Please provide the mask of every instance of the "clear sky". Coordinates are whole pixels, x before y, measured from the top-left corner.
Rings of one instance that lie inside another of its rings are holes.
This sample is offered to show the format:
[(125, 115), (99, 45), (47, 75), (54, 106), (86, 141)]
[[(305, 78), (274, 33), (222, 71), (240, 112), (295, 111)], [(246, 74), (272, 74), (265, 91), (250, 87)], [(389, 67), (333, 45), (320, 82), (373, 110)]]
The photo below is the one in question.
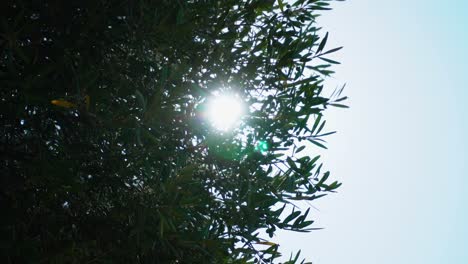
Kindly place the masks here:
[(326, 229), (306, 234), (298, 233), (279, 234), (276, 238), (284, 253), (302, 248), (302, 255), (315, 264), (338, 264), (345, 263), (368, 264), (428, 264), (439, 263), (468, 264), (468, 116), (468, 1), (460, 0), (417, 0), (407, 1), (350, 0), (333, 3), (334, 10), (324, 13), (318, 23), (329, 33), (329, 47), (345, 46), (335, 58), (342, 62), (330, 84), (348, 83), (344, 93), (350, 97), (348, 110), (334, 109), (326, 112), (328, 128), (339, 132), (328, 138), (329, 150), (324, 153), (323, 161), (334, 177), (344, 183), (337, 193), (317, 201), (313, 216), (317, 221), (315, 225)]

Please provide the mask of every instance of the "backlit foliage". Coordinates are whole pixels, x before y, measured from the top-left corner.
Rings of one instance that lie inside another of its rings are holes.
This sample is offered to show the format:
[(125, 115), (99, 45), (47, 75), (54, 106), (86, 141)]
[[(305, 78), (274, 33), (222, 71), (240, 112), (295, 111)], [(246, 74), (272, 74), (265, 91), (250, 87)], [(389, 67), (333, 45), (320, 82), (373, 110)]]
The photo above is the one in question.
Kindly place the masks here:
[[(329, 0), (278, 1), (260, 0), (222, 0), (178, 1), (174, 0), (106, 1), (11, 1), (5, 0), (0, 3), (0, 164), (2, 171), (0, 189), (1, 223), (0, 236), (2, 263), (236, 263), (271, 262), (280, 255), (273, 236), (276, 230), (310, 231), (314, 227), (307, 213), (284, 207), (298, 200), (313, 200), (335, 190), (341, 184), (329, 180), (315, 155), (310, 156), (317, 147), (323, 147), (324, 123), (321, 112), (329, 105), (342, 106), (339, 90), (332, 98), (322, 96), (323, 80), (332, 73), (329, 65), (338, 63), (325, 57), (340, 48), (327, 48), (327, 36), (315, 23), (318, 13), (329, 8)], [(216, 91), (237, 94), (250, 108), (237, 128), (223, 133), (212, 128), (205, 118), (206, 99)]]

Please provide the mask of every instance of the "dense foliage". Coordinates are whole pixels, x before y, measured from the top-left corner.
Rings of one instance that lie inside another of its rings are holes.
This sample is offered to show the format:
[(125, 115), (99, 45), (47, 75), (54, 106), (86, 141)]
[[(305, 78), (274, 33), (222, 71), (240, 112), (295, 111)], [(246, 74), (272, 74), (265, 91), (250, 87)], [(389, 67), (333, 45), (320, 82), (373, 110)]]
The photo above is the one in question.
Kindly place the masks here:
[[(232, 263), (269, 262), (278, 257), (278, 245), (271, 239), (276, 229), (310, 232), (313, 221), (307, 218), (308, 211), (291, 210), (290, 205), (297, 200), (314, 200), (336, 189), (341, 184), (327, 180), (329, 173), (320, 171), (321, 165), (313, 154), (314, 147), (323, 147), (323, 110), (330, 105), (340, 106), (339, 91), (330, 98), (322, 96), (323, 78), (333, 73), (328, 66), (338, 63), (324, 56), (339, 49), (325, 49), (327, 37), (315, 24), (319, 11), (329, 9), (327, 0), (272, 1), (268, 0), (208, 0), (178, 1), (174, 0), (104, 1), (89, 0), (71, 1), (6, 1), (0, 3), (0, 156), (1, 171), (0, 194), (0, 236), (2, 263)], [(250, 108), (237, 128), (231, 131), (218, 131), (205, 117), (206, 99), (215, 92), (237, 94)]]

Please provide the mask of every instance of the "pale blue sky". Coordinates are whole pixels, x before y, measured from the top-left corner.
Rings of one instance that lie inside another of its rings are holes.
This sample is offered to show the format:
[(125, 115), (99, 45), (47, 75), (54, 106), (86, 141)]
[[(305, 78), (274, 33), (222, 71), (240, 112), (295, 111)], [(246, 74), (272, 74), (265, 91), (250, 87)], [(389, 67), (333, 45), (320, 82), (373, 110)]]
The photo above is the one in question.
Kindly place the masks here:
[(468, 1), (456, 0), (441, 1), (427, 0), (402, 1), (350, 0), (333, 3), (334, 10), (324, 13), (318, 22), (329, 33), (329, 47), (345, 46), (335, 58), (342, 62), (329, 85), (347, 83), (345, 94), (350, 97), (348, 110), (334, 109), (326, 112), (328, 128), (339, 132), (328, 138), (329, 145), (322, 160), (335, 178), (342, 181), (343, 185), (336, 194), (323, 198), (314, 205), (321, 211), (315, 210), (313, 216), (317, 221), (317, 226), (326, 229), (306, 234), (298, 233), (281, 234), (275, 238), (280, 244), (283, 252), (302, 249), (302, 255), (315, 264), (338, 264), (345, 263), (368, 264), (431, 264), (439, 263), (462, 264), (468, 263), (468, 138), (468, 35)]

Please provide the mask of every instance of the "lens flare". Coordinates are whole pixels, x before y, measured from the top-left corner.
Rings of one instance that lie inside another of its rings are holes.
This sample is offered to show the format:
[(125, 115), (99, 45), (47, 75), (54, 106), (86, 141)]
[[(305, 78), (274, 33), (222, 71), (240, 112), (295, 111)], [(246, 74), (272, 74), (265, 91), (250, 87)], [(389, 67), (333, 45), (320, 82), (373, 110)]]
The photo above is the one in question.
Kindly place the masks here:
[(269, 148), (268, 143), (265, 141), (258, 141), (256, 145), (255, 150), (256, 150), (263, 154), (266, 154)]

